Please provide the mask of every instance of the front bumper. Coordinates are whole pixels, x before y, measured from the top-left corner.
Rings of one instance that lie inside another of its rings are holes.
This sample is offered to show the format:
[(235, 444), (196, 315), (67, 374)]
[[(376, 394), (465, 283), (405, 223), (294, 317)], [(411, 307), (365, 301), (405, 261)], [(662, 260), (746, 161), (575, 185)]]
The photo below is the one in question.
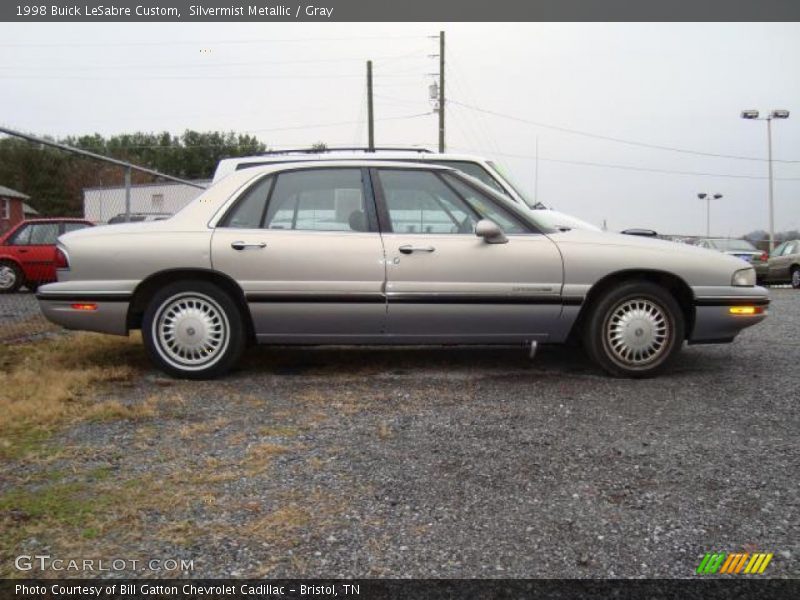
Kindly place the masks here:
[[(695, 320), (693, 329), (688, 341), (692, 344), (731, 342), (744, 329), (762, 321), (768, 316), (769, 294), (765, 288), (757, 286), (751, 288), (742, 288), (736, 287), (695, 289)], [(745, 312), (752, 308), (753, 313)]]
[(49, 321), (62, 326), (68, 329), (98, 332), (119, 335), (128, 335), (127, 319), (130, 300), (130, 294), (74, 294), (40, 292), (36, 296), (43, 314)]

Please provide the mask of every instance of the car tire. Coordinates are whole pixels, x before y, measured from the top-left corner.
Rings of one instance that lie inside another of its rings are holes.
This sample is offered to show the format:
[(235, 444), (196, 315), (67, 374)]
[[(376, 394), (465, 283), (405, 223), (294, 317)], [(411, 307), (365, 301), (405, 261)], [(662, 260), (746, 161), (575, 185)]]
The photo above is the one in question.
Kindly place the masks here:
[(791, 281), (790, 279), (791, 284), (794, 289), (800, 289), (800, 267), (796, 266), (791, 270)]
[(0, 293), (12, 293), (17, 291), (23, 282), (23, 275), (19, 267), (14, 262), (6, 261), (2, 261), (0, 264)]
[(245, 345), (245, 327), (242, 313), (234, 300), (225, 292), (213, 284), (202, 281), (181, 281), (169, 285), (158, 291), (148, 304), (142, 320), (142, 333), (145, 346), (152, 361), (165, 372), (178, 378), (197, 379), (211, 379), (225, 374), (238, 362)]
[(680, 350), (683, 343), (685, 327), (683, 314), (679, 305), (672, 295), (662, 287), (646, 281), (631, 281), (606, 292), (591, 308), (584, 333), (584, 345), (591, 358), (606, 371), (615, 377), (642, 378), (651, 377), (661, 372)]

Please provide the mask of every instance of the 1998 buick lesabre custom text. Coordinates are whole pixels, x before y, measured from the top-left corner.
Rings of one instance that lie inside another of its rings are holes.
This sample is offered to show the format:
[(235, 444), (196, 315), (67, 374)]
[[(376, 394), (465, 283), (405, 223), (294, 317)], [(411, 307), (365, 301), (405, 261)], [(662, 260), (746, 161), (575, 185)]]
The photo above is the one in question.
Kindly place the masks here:
[(59, 282), (41, 287), (37, 296), (46, 318), (67, 328), (125, 335), (132, 329), (141, 329), (148, 354), (164, 371), (180, 377), (205, 378), (221, 375), (234, 365), (248, 342), (284, 344), (520, 344), (582, 341), (591, 357), (612, 375), (638, 377), (657, 374), (684, 343), (730, 342), (744, 328), (764, 320), (769, 299), (765, 289), (755, 286), (755, 270), (743, 260), (715, 252), (653, 239), (581, 230), (555, 230), (536, 220), (536, 212), (522, 208), (473, 178), (447, 167), (353, 160), (321, 163), (286, 163), (231, 173), (169, 220), (91, 228), (59, 238)]

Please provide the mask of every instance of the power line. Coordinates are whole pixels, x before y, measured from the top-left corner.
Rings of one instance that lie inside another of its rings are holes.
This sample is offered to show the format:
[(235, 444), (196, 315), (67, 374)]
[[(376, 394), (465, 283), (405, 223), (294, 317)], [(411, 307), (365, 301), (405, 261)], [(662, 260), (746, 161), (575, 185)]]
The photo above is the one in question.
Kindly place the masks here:
[(161, 47), (165, 46), (194, 45), (205, 47), (220, 45), (247, 45), (271, 43), (337, 42), (348, 42), (360, 40), (387, 40), (410, 39), (427, 39), (425, 35), (415, 36), (362, 36), (319, 38), (285, 38), (236, 40), (182, 40), (143, 42), (123, 42), (101, 43), (73, 42), (54, 43), (40, 42), (0, 42), (0, 47), (41, 47), (48, 48), (77, 47), (101, 47), (156, 46)]
[[(261, 129), (250, 129), (245, 131), (252, 133), (262, 132), (281, 131), (294, 130), (309, 129), (321, 127), (329, 127), (358, 124), (358, 121), (344, 121), (340, 122), (336, 122), (319, 124), (282, 127)], [(404, 120), (413, 119), (432, 114), (430, 111), (429, 112), (389, 117), (376, 118), (375, 121), (381, 121)]]
[[(218, 76), (213, 75), (183, 76), (133, 76), (117, 73), (104, 76), (85, 76), (55, 75), (30, 76), (20, 75), (0, 75), (0, 80), (74, 80), (103, 81), (107, 80), (124, 81), (145, 81), (160, 80), (165, 81), (188, 80), (239, 80), (243, 79), (250, 80), (305, 80), (328, 79), (342, 79), (363, 78), (361, 74), (286, 75), (267, 75), (245, 74)], [(381, 78), (392, 78), (397, 79), (422, 77), (423, 73), (415, 74), (397, 74), (388, 73), (381, 74)]]
[[(603, 168), (610, 168), (630, 171), (707, 177), (714, 177), (759, 180), (766, 180), (767, 176), (755, 176), (736, 174), (716, 173), (689, 171), (661, 169), (609, 163), (601, 163), (589, 161), (581, 161), (561, 159), (547, 158), (539, 156), (538, 160), (546, 162)], [(515, 158), (534, 159), (537, 157), (531, 155), (497, 152), (498, 155)], [(800, 181), (800, 178), (775, 178), (776, 181)], [(463, 148), (452, 148), (454, 149), (466, 152), (475, 152), (474, 150)]]
[[(363, 57), (350, 57), (346, 58), (329, 58), (286, 60), (272, 60), (199, 64), (195, 63), (173, 64), (169, 65), (159, 64), (128, 64), (106, 65), (79, 65), (34, 67), (18, 65), (0, 65), (0, 70), (45, 71), (62, 71), (66, 69), (73, 71), (87, 71), (108, 69), (112, 70), (141, 68), (148, 69), (180, 69), (213, 68), (244, 66), (253, 66), (295, 64), (337, 63), (342, 62), (363, 62)], [(374, 62), (382, 61), (391, 62), (412, 56), (409, 54), (378, 57)]]
[[(766, 162), (765, 158), (714, 153), (686, 149), (618, 138), (554, 125), (522, 118), (482, 108), (450, 99), (449, 103), (471, 110), (543, 128), (581, 136), (635, 146), (701, 156), (720, 158)], [(800, 160), (781, 160), (773, 159), (773, 163), (798, 164)]]
[[(347, 121), (333, 122), (281, 127), (252, 129), (242, 130), (242, 133), (257, 133), (298, 130), (322, 128), (349, 125), (360, 125), (363, 121), (360, 120), (356, 121)], [(135, 149), (173, 150), (187, 148), (210, 148), (224, 146), (229, 146), (226, 144), (213, 144), (197, 145), (192, 144), (185, 146), (163, 145), (125, 145), (114, 148), (120, 150)], [(422, 113), (376, 118), (375, 121), (385, 121), (408, 120), (431, 115), (431, 111)], [(237, 144), (229, 147), (251, 147), (255, 144)]]

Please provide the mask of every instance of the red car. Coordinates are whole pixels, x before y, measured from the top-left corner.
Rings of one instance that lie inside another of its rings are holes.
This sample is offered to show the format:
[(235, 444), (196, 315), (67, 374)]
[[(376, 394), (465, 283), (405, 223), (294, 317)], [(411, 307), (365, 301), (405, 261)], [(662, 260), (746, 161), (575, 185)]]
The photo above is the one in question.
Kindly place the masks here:
[(82, 219), (64, 218), (46, 218), (46, 219), (24, 220), (0, 237), (0, 294), (13, 292), (23, 285), (33, 292), (41, 284), (56, 280), (55, 259), (57, 238), (64, 233), (92, 226), (91, 222)]

